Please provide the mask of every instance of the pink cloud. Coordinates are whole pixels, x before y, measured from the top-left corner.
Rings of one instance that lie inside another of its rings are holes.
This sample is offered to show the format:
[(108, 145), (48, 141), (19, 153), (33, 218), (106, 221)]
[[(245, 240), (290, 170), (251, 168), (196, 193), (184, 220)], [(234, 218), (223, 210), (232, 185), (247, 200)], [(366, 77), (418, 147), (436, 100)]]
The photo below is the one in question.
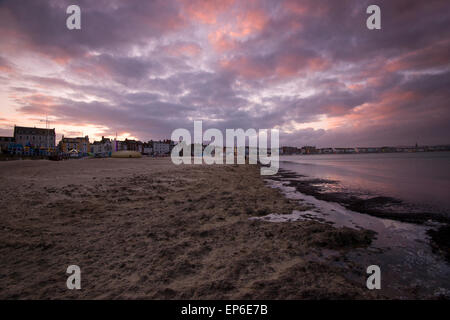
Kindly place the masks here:
[(329, 65), (328, 61), (318, 56), (303, 56), (300, 54), (281, 54), (274, 57), (265, 58), (263, 57), (246, 57), (244, 56), (221, 61), (221, 67), (238, 75), (244, 78), (251, 79), (271, 77), (282, 79), (290, 78), (296, 76), (300, 73), (306, 74), (325, 70)]
[(225, 12), (234, 4), (235, 0), (179, 0), (182, 4), (188, 16), (192, 21), (207, 24), (213, 24), (217, 23), (218, 19), (221, 14)]
[(202, 52), (202, 48), (198, 45), (194, 43), (177, 43), (169, 45), (163, 47), (163, 50), (169, 55), (178, 57), (181, 56), (188, 56), (193, 57), (197, 56)]

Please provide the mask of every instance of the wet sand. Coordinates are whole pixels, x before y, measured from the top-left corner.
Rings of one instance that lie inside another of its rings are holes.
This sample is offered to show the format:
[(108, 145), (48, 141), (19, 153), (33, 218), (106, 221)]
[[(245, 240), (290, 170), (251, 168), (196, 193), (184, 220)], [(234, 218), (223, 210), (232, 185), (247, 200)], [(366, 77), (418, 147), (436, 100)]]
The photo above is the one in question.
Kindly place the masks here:
[[(174, 166), (169, 159), (114, 159), (109, 158), (52, 162), (44, 160), (0, 162), (2, 208), (0, 216), (0, 298), (5, 299), (356, 299), (395, 298), (382, 291), (371, 291), (366, 288), (366, 267), (346, 259), (346, 254), (367, 247), (374, 237), (373, 232), (336, 227), (314, 221), (298, 221), (287, 223), (274, 223), (249, 219), (273, 213), (288, 214), (295, 210), (306, 210), (298, 202), (283, 197), (278, 190), (266, 186), (256, 165)], [(67, 290), (66, 285), (66, 268), (73, 264), (81, 266), (81, 290)], [(402, 297), (415, 297), (415, 291), (403, 292)]]

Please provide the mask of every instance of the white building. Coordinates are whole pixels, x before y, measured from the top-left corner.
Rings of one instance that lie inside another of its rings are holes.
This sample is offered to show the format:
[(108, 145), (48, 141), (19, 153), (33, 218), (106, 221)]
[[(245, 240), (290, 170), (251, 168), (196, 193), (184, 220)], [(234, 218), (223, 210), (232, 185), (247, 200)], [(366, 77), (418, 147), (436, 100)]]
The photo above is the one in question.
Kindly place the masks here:
[(143, 154), (148, 155), (152, 155), (153, 153), (153, 149), (151, 145), (149, 144), (144, 144), (143, 147)]
[(165, 155), (170, 153), (170, 151), (171, 147), (170, 142), (160, 141), (153, 141), (153, 154), (156, 155)]
[(122, 143), (124, 142), (119, 140), (115, 139), (111, 141), (112, 145), (112, 152), (123, 151), (123, 150), (127, 150), (126, 147), (127, 147), (126, 144)]

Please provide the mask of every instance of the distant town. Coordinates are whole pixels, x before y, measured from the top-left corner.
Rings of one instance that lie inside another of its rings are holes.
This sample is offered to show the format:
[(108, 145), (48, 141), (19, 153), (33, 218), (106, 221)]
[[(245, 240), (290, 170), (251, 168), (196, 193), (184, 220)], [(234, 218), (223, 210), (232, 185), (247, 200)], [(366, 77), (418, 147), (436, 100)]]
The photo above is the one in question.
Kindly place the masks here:
[(280, 148), (280, 154), (285, 155), (289, 155), (302, 154), (306, 155), (313, 154), (343, 154), (366, 153), (382, 153), (405, 152), (422, 152), (445, 151), (450, 151), (450, 145), (424, 146), (418, 146), (417, 144), (414, 146), (398, 146), (368, 147), (358, 147), (336, 148), (317, 148), (313, 146), (294, 147), (286, 146)]
[[(0, 136), (0, 153), (2, 157), (7, 156), (41, 157), (44, 158), (57, 156), (64, 158), (103, 157), (110, 157), (114, 152), (123, 151), (134, 151), (149, 156), (168, 156), (177, 142), (172, 141), (168, 139), (156, 141), (150, 140), (146, 142), (130, 139), (120, 140), (102, 137), (102, 139), (91, 143), (88, 136), (80, 137), (66, 137), (63, 135), (60, 141), (56, 145), (56, 134), (55, 129), (15, 126), (13, 132), (13, 136)], [(359, 147), (337, 148), (317, 148), (313, 146), (294, 147), (290, 146), (283, 146), (279, 148), (279, 155), (289, 155), (334, 154), (373, 153), (410, 152), (419, 152), (450, 151), (450, 145), (426, 146), (416, 146), (400, 146), (394, 147), (390, 146), (380, 147)], [(246, 147), (246, 154), (248, 154), (248, 147)]]

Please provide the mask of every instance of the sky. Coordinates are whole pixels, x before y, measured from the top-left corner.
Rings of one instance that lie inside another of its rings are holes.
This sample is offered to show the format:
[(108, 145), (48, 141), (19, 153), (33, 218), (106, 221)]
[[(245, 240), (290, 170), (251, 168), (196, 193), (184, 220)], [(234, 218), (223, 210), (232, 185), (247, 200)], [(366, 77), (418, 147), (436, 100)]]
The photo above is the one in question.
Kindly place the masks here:
[[(0, 0), (0, 135), (11, 137), (14, 125), (45, 127), (55, 128), (58, 136), (89, 136), (91, 141), (102, 136), (136, 139), (143, 141), (170, 138), (173, 129), (182, 128), (193, 130), (193, 120), (203, 120), (203, 129), (280, 129), (280, 145), (329, 147), (450, 144), (450, 0), (434, 0), (352, 0), (261, 1), (251, 0), (141, 0), (69, 0)], [(66, 27), (67, 7), (76, 3), (81, 9), (81, 30), (70, 30)], [(381, 30), (368, 30), (366, 7), (376, 3), (381, 9)]]

